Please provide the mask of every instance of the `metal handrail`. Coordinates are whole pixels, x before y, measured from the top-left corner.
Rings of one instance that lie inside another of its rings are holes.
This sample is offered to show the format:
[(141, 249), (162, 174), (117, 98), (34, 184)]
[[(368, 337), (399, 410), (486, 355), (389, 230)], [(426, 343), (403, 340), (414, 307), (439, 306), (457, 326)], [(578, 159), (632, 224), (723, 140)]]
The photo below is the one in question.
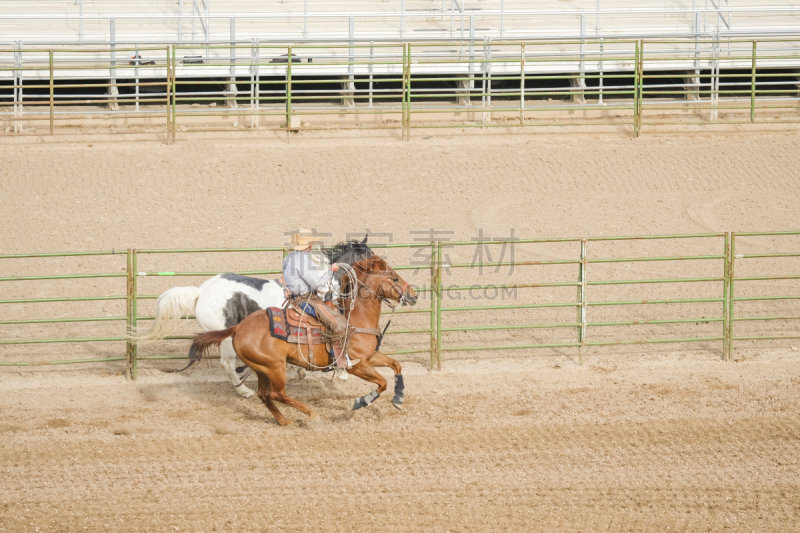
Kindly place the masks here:
[[(545, 10), (507, 10), (503, 8), (476, 12), (450, 11), (450, 28), (432, 28), (447, 34), (442, 38), (467, 37), (480, 37), (505, 38), (508, 17), (521, 19), (563, 17), (569, 19), (578, 17), (580, 22), (575, 31), (566, 32), (562, 36), (578, 36), (642, 38), (657, 36), (716, 36), (741, 34), (780, 35), (790, 30), (741, 25), (741, 30), (733, 30), (733, 13), (745, 18), (749, 15), (777, 14), (800, 15), (800, 6), (731, 7), (715, 6), (709, 7), (706, 1), (706, 7), (680, 8), (659, 8), (655, 7)], [(24, 20), (78, 22), (77, 42), (85, 42), (84, 22), (108, 21), (111, 26), (108, 40), (94, 41), (100, 43), (122, 43), (126, 41), (116, 39), (113, 28), (116, 21), (147, 21), (159, 24), (178, 24), (178, 34), (150, 36), (158, 42), (184, 42), (183, 22), (187, 21), (192, 23), (191, 42), (207, 44), (236, 41), (236, 20), (292, 22), (303, 20), (302, 38), (295, 36), (293, 40), (305, 42), (349, 34), (350, 39), (355, 39), (355, 21), (400, 21), (399, 38), (409, 40), (406, 29), (407, 22), (435, 16), (429, 11), (371, 12), (308, 12), (306, 4), (304, 12), (265, 13), (235, 12), (210, 14), (210, 2), (193, 0), (190, 14), (183, 14), (182, 3), (177, 14), (84, 14), (82, 1), (79, 14), (11, 14), (0, 17), (0, 22)], [(693, 26), (683, 31), (636, 30), (620, 34), (618, 24), (611, 30), (600, 29), (601, 17), (618, 17), (655, 16), (688, 15)], [(343, 19), (349, 20), (349, 30), (319, 32), (315, 39), (309, 39), (308, 21)], [(379, 40), (387, 35), (394, 39), (398, 32), (394, 29), (388, 32), (383, 30), (371, 30), (362, 39)], [(229, 20), (229, 29), (212, 39), (210, 23)], [(476, 29), (475, 20), (499, 19), (500, 28)], [(527, 30), (512, 30), (520, 38), (539, 37), (539, 32)], [(717, 29), (709, 28), (708, 14), (717, 14)], [(587, 17), (594, 18), (596, 27), (592, 33), (588, 32), (586, 25)], [(196, 22), (201, 24), (201, 39), (197, 39)], [(699, 21), (704, 15), (705, 23), (701, 31)], [(142, 42), (147, 35), (139, 35), (136, 41)], [(47, 41), (46, 44), (58, 44), (62, 41)], [(459, 28), (455, 27), (455, 17), (459, 18)], [(22, 39), (26, 41), (46, 42), (34, 39)], [(727, 22), (722, 12), (729, 14)]]

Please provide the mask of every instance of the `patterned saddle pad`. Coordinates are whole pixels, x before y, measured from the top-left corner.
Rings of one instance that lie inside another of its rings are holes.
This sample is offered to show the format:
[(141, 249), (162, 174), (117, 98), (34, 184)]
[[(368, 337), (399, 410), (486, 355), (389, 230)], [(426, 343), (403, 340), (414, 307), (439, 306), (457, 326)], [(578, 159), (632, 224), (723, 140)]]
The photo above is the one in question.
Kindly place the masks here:
[(289, 343), (302, 344), (306, 344), (310, 346), (323, 344), (321, 326), (317, 320), (307, 315), (303, 315), (291, 307), (287, 309), (275, 307), (271, 307), (267, 309), (267, 315), (270, 325), (270, 332), (273, 337)]

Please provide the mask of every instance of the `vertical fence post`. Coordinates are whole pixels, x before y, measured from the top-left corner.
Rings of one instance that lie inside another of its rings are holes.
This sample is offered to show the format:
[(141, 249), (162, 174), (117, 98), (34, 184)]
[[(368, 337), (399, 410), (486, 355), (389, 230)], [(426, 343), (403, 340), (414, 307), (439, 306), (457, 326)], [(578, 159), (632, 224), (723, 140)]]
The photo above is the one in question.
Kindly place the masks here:
[(599, 63), (598, 61), (599, 71), (598, 88), (599, 92), (598, 97), (598, 102), (601, 106), (603, 103), (603, 93), (604, 77), (603, 79), (604, 69), (603, 57), (604, 47), (603, 39), (602, 36), (599, 40)]
[(442, 254), (441, 243), (439, 240), (436, 247), (436, 292), (437, 296), (436, 315), (437, 346), (436, 349), (436, 370), (441, 370), (442, 333), (441, 332), (442, 294), (442, 276), (441, 272), (442, 262)]
[(170, 52), (171, 46), (166, 46), (166, 76), (165, 81), (166, 103), (166, 143), (171, 145), (172, 119), (172, 115), (171, 100), (170, 96), (171, 92), (171, 54)]
[(521, 43), (520, 70), (521, 68), (520, 77), (520, 105), (519, 114), (520, 126), (524, 126), (524, 119), (525, 97), (525, 43)]
[(718, 121), (718, 109), (719, 87), (719, 67), (720, 63), (719, 58), (719, 35), (716, 36), (712, 42), (712, 62), (710, 82), (710, 98), (711, 102), (710, 121)]
[(754, 124), (755, 118), (755, 108), (756, 86), (756, 68), (757, 46), (756, 41), (752, 41), (752, 54), (751, 77), (751, 87), (750, 110), (750, 122)]
[[(252, 41), (251, 52), (251, 65), (250, 69), (251, 73), (251, 129), (258, 130), (259, 124), (260, 88), (260, 39), (255, 37)], [(291, 62), (291, 56), (289, 56), (287, 61)]]
[(579, 69), (581, 78), (585, 81), (585, 62), (586, 40), (586, 14), (583, 10), (580, 17), (580, 54)]
[(503, 39), (505, 38), (505, 23), (504, 25), (505, 17), (504, 0), (501, 0), (501, 4), (500, 11), (501, 9), (500, 30), (500, 34), (501, 32), (500, 38)]
[(411, 55), (412, 57), (411, 43), (407, 43), (407, 84), (406, 82), (407, 92), (406, 115), (407, 115), (406, 124), (406, 140), (410, 142), (411, 134), (411, 90), (412, 92), (411, 83), (411, 70), (412, 62)]
[(726, 232), (724, 239), (724, 272), (723, 295), (723, 341), (722, 360), (729, 360), (728, 355), (729, 329), (728, 310), (729, 312), (730, 268), (730, 232)]
[(22, 129), (22, 124), (21, 120), (22, 112), (22, 73), (21, 66), (22, 62), (21, 55), (21, 41), (15, 41), (14, 50), (14, 65), (15, 69), (13, 72), (13, 90), (14, 116), (13, 133), (21, 133)]
[(406, 109), (406, 75), (407, 53), (407, 43), (403, 43), (402, 54), (402, 80), (401, 85), (402, 89), (401, 108), (401, 139), (405, 141), (405, 131)]
[(304, 12), (303, 35), (303, 39), (307, 39), (308, 37), (308, 0), (304, 0)]
[(292, 48), (290, 45), (287, 49), (288, 53), (287, 58), (287, 67), (286, 76), (287, 80), (286, 89), (286, 116), (287, 140), (290, 139), (292, 122), (291, 118), (292, 116), (291, 96), (292, 84)]
[[(134, 278), (135, 274), (133, 270), (132, 259), (133, 254), (132, 249), (128, 249), (127, 254), (127, 287), (126, 294), (127, 298), (126, 302), (127, 306), (126, 313), (127, 318), (126, 327), (128, 335), (134, 334), (133, 327), (133, 308), (134, 286)], [(132, 366), (133, 352), (135, 344), (129, 337), (126, 343), (126, 358), (125, 375), (128, 380), (132, 378), (131, 372)]]
[(176, 57), (176, 51), (174, 46), (170, 46), (171, 52), (171, 111), (172, 143), (176, 142), (177, 120), (177, 87), (176, 74), (177, 64)]
[(110, 76), (109, 85), (107, 89), (107, 93), (109, 96), (108, 106), (110, 110), (118, 110), (118, 103), (116, 96), (118, 93), (116, 74), (116, 29), (115, 18), (112, 17), (109, 21), (110, 49)]
[[(131, 269), (130, 274), (132, 277), (132, 292), (130, 302), (130, 321), (132, 332), (137, 327), (137, 314), (138, 310), (137, 299), (138, 293), (137, 254), (136, 248), (130, 251), (131, 257)], [(132, 344), (129, 360), (129, 375), (131, 380), (136, 380), (138, 376), (138, 347), (135, 341)]]
[[(140, 61), (135, 61), (136, 68), (134, 69), (135, 83), (134, 89), (135, 93), (135, 111), (139, 113), (140, 107), (140, 88), (139, 67)], [(134, 52), (134, 58), (138, 58), (139, 54), (138, 45)]]
[(484, 52), (485, 57), (484, 68), (484, 79), (483, 83), (484, 87), (484, 116), (483, 121), (484, 123), (492, 121), (491, 109), (492, 103), (492, 59), (491, 46), (492, 48), (491, 37), (485, 37)]
[(373, 107), (373, 86), (374, 74), (373, 76), (374, 68), (373, 64), (374, 60), (374, 41), (370, 41), (370, 51), (369, 74), (369, 96), (368, 105), (370, 108)]
[(586, 328), (586, 269), (587, 263), (586, 248), (587, 240), (582, 238), (581, 243), (579, 274), (578, 297), (579, 305), (577, 315), (579, 324), (578, 329), (579, 355), (579, 364), (583, 365), (583, 350), (585, 346)]
[(432, 371), (436, 367), (437, 353), (437, 342), (436, 319), (437, 298), (436, 294), (437, 280), (437, 275), (435, 255), (436, 249), (435, 243), (431, 240), (430, 245), (431, 254), (430, 269), (430, 288), (429, 292), (430, 298), (430, 327), (431, 331), (430, 342), (430, 367)]
[(53, 135), (54, 131), (54, 71), (53, 73), (54, 65), (54, 52), (51, 48), (49, 51), (49, 72), (50, 76), (49, 87), (50, 92), (49, 111), (50, 131), (50, 135)]
[(405, 29), (405, 0), (401, 0), (401, 10), (400, 31), (400, 35), (401, 39), (404, 39)]
[(729, 278), (728, 285), (729, 289), (728, 304), (728, 343), (727, 356), (729, 360), (733, 360), (734, 353), (733, 350), (734, 323), (733, 317), (734, 313), (734, 298), (735, 292), (734, 288), (735, 272), (735, 241), (736, 233), (731, 231), (730, 235)]
[(166, 96), (167, 144), (170, 145), (175, 141), (175, 129), (174, 86), (174, 72), (175, 68), (174, 61), (174, 54), (172, 45), (168, 45), (166, 51), (167, 59)]
[(641, 74), (642, 64), (642, 40), (636, 40), (635, 60), (634, 89), (634, 137), (638, 137), (640, 135), (641, 123), (641, 99), (642, 95), (641, 90), (642, 78)]
[(402, 86), (403, 90), (402, 101), (402, 120), (401, 124), (402, 132), (402, 139), (406, 141), (410, 141), (410, 107), (411, 103), (410, 92), (410, 69), (411, 61), (410, 56), (411, 54), (410, 43), (404, 43), (403, 64), (403, 81)]

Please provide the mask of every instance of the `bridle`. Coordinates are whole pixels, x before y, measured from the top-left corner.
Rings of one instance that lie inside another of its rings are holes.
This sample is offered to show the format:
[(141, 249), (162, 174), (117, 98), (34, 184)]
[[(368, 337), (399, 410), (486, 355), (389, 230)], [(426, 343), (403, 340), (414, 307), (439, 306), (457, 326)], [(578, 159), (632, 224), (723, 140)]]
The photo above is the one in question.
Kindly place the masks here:
[[(408, 281), (400, 288), (399, 283), (392, 282), (391, 287), (398, 293), (398, 300), (396, 304), (392, 301), (375, 293), (369, 286), (362, 282), (360, 285), (376, 298), (381, 300), (394, 310), (397, 306), (401, 306), (405, 303), (406, 297), (406, 291), (409, 285)], [(396, 275), (396, 273), (392, 271), (368, 271), (356, 263), (352, 268), (362, 273), (367, 277), (374, 276), (382, 276), (388, 278)], [(359, 287), (358, 278), (354, 276), (355, 280), (354, 284), (355, 288), (354, 290), (357, 298)]]

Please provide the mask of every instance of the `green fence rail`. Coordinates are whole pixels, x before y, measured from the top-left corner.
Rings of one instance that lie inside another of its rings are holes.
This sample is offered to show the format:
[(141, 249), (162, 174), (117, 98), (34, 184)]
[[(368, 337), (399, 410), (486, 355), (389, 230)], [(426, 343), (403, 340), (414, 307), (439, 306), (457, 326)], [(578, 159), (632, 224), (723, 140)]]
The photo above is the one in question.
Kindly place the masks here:
[[(762, 252), (764, 239), (779, 243), (800, 235), (800, 231), (541, 239), (504, 239), (411, 243), (371, 244), (376, 251), (404, 249), (413, 256), (410, 262), (393, 265), (397, 270), (409, 272), (421, 296), (429, 305), (399, 309), (395, 315), (429, 315), (429, 323), (391, 329), (390, 335), (416, 336), (416, 347), (385, 352), (394, 355), (429, 353), (431, 369), (442, 369), (442, 354), (452, 352), (500, 351), (542, 348), (572, 349), (581, 363), (588, 347), (674, 343), (721, 342), (723, 360), (731, 360), (735, 341), (800, 339), (796, 326), (800, 311), (781, 308), (800, 298), (800, 294), (781, 294), (760, 292), (756, 286), (800, 279), (800, 274), (791, 261), (800, 257), (800, 251)], [(115, 322), (124, 324), (118, 335), (98, 337), (0, 339), (0, 345), (111, 342), (125, 343), (125, 355), (48, 361), (0, 361), (0, 366), (25, 366), (124, 361), (126, 375), (136, 380), (139, 360), (186, 359), (186, 355), (171, 353), (140, 354), (138, 344), (127, 339), (125, 329), (155, 318), (139, 312), (138, 302), (155, 299), (159, 295), (142, 292), (141, 281), (148, 278), (209, 277), (219, 273), (172, 270), (140, 270), (145, 258), (198, 254), (243, 252), (274, 254), (276, 259), (284, 257), (288, 248), (267, 248), (140, 250), (0, 255), (4, 265), (16, 259), (69, 258), (93, 256), (125, 256), (123, 272), (1, 276), (0, 282), (28, 283), (45, 280), (55, 282), (77, 279), (125, 278), (125, 295), (69, 296), (25, 298), (3, 298), (0, 303), (3, 307), (24, 304), (124, 300), (124, 315), (2, 319), (0, 325), (13, 327), (28, 324), (66, 324), (96, 322)], [(574, 247), (574, 256), (533, 261), (499, 260), (451, 261), (450, 254), (475, 246), (537, 246), (555, 244)], [(454, 292), (467, 291), (530, 291), (575, 288), (575, 298), (552, 302), (487, 305), (482, 302), (450, 305), (447, 299)], [(456, 270), (502, 268), (538, 269), (527, 276), (545, 280), (547, 269), (566, 268), (574, 281), (524, 282), (510, 278), (507, 283), (445, 283)], [(680, 284), (701, 284), (717, 295), (687, 298), (609, 299), (593, 297), (593, 292), (605, 287), (644, 286), (674, 286)], [(668, 256), (592, 256), (592, 251), (617, 241), (646, 242), (694, 242), (704, 253)], [(703, 311), (703, 316), (664, 316), (647, 319), (594, 319), (589, 315), (603, 309), (629, 309), (635, 306), (654, 306), (659, 309), (686, 304), (700, 314), (699, 306), (713, 306), (713, 312)], [(668, 278), (634, 277), (613, 278), (627, 265), (647, 263), (659, 265), (670, 262), (703, 264), (707, 274)], [(689, 332), (678, 336), (642, 337), (636, 333), (610, 339), (600, 332), (636, 327), (691, 324), (718, 327), (714, 332)], [(537, 310), (556, 313), (565, 309), (575, 313), (573, 319), (497, 324), (474, 316), (506, 319), (515, 312)], [(505, 342), (470, 344), (459, 340), (459, 334), (526, 331), (530, 341), (516, 344)], [(744, 322), (756, 324), (774, 320), (789, 325), (788, 334), (737, 334)], [(539, 330), (572, 331), (571, 337), (540, 342), (532, 336)], [(249, 275), (277, 275), (278, 269), (241, 271)], [(772, 266), (789, 259), (788, 271), (772, 274)], [(737, 246), (755, 246), (757, 251), (737, 254)], [(760, 304), (758, 315), (746, 310), (749, 304)], [(602, 279), (596, 274), (604, 265), (610, 269)], [(752, 276), (746, 269), (761, 260)], [(184, 340), (191, 337), (177, 334), (169, 340)], [(459, 325), (456, 318), (466, 317)]]
[[(429, 42), (341, 42), (314, 44), (277, 44), (157, 45), (142, 47), (30, 49), (0, 47), (0, 72), (13, 82), (0, 87), (0, 96), (8, 100), (8, 109), (0, 112), (0, 121), (11, 124), (10, 134), (34, 133), (29, 127), (43, 121), (50, 134), (72, 132), (86, 117), (106, 122), (138, 120), (173, 143), (180, 132), (240, 129), (294, 131), (325, 129), (399, 129), (406, 140), (416, 128), (459, 128), (609, 126), (630, 131), (637, 137), (647, 125), (736, 124), (798, 122), (797, 70), (800, 66), (800, 35), (776, 39), (738, 37), (723, 39), (588, 39), (521, 41), (460, 40)], [(218, 54), (212, 58), (203, 56), (210, 50)]]

